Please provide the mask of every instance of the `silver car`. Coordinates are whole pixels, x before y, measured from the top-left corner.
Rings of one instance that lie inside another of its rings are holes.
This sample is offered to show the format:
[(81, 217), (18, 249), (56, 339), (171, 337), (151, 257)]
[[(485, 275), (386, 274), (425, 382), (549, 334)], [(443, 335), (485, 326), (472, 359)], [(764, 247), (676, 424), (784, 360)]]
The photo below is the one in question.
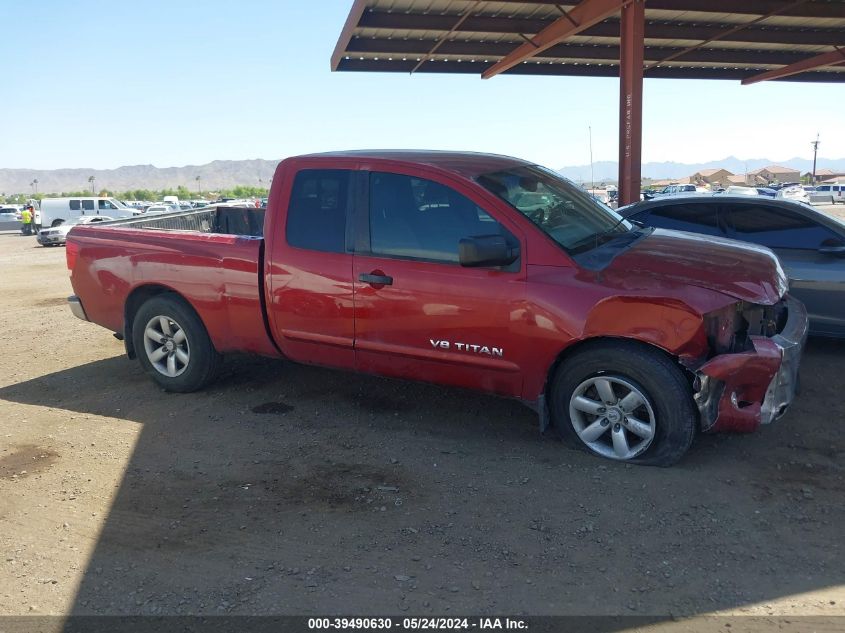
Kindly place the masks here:
[(0, 222), (20, 222), (22, 217), (21, 211), (14, 207), (0, 207)]
[(38, 232), (36, 238), (39, 244), (43, 246), (51, 246), (64, 244), (68, 233), (74, 226), (82, 224), (91, 224), (109, 221), (115, 219), (110, 217), (97, 215), (98, 216), (84, 216), (73, 222), (66, 222), (58, 226), (44, 229)]
[(663, 198), (637, 203), (618, 209), (622, 216), (647, 226), (685, 231), (755, 243), (771, 248), (779, 257), (790, 281), (790, 293), (804, 303), (809, 314), (811, 335), (845, 338), (845, 224), (805, 204), (762, 196), (734, 196), (720, 195), (679, 198)]

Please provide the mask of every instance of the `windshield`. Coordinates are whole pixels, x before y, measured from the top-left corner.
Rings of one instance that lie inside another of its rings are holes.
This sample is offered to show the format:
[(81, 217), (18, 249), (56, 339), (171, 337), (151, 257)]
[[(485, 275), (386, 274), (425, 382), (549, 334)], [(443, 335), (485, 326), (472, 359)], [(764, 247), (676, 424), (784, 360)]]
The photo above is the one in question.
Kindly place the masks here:
[(109, 198), (107, 202), (110, 202), (112, 206), (101, 206), (101, 208), (108, 208), (127, 209), (128, 207), (122, 202), (118, 200), (113, 198)]
[(598, 202), (586, 192), (559, 174), (538, 166), (522, 166), (479, 176), (477, 180), (485, 188), (506, 202), (530, 220), (570, 254), (577, 254), (596, 247), (603, 238), (608, 238), (631, 231), (632, 225), (606, 206)]

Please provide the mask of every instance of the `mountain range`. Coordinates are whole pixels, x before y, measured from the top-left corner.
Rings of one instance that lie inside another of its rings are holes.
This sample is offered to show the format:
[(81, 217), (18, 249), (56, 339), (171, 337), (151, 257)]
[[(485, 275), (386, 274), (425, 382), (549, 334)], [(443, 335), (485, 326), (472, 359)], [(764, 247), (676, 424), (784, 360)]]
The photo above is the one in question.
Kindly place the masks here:
[[(46, 170), (22, 169), (0, 169), (0, 195), (34, 192), (37, 179), (37, 191), (54, 193), (87, 190), (93, 185), (95, 190), (125, 191), (136, 189), (158, 190), (183, 186), (191, 190), (214, 191), (241, 185), (268, 187), (279, 160), (254, 159), (250, 160), (217, 160), (204, 165), (158, 168), (152, 165), (123, 166), (115, 169), (101, 170), (81, 168)], [(812, 161), (798, 157), (783, 161), (773, 161), (769, 159), (741, 159), (731, 156), (724, 159), (702, 163), (650, 162), (642, 164), (643, 178), (658, 179), (683, 178), (703, 169), (724, 168), (735, 174), (740, 174), (773, 164), (796, 168), (803, 174), (812, 170)], [(595, 182), (615, 181), (618, 176), (618, 164), (614, 161), (598, 161), (593, 164), (593, 178)], [(558, 171), (572, 180), (586, 182), (591, 181), (591, 170), (589, 164), (561, 167)], [(836, 159), (818, 158), (817, 169), (827, 168), (839, 172), (845, 172), (845, 158)], [(95, 182), (88, 181), (92, 175)]]
[[(184, 186), (193, 191), (200, 189), (205, 192), (231, 188), (238, 185), (269, 187), (271, 179), (279, 160), (254, 159), (250, 160), (217, 160), (204, 165), (160, 168), (150, 165), (125, 166), (114, 169), (101, 170), (82, 168), (72, 168), (49, 170), (21, 169), (0, 169), (0, 194), (32, 193), (35, 189), (34, 180), (38, 180), (37, 191), (45, 193), (53, 193), (90, 190), (92, 185), (97, 192), (103, 189), (118, 192), (137, 189), (159, 190)], [(93, 184), (88, 180), (91, 176), (95, 177)]]

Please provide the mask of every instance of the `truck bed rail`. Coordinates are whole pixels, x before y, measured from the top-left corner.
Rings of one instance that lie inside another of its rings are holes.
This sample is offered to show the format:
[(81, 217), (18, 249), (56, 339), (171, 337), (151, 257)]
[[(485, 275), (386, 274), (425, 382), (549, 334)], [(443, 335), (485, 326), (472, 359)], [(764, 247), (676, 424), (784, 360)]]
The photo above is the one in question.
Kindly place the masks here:
[(145, 216), (141, 215), (130, 218), (100, 223), (100, 226), (109, 226), (168, 231), (189, 231), (258, 237), (263, 237), (263, 229), (265, 209), (249, 207), (210, 206), (195, 210)]

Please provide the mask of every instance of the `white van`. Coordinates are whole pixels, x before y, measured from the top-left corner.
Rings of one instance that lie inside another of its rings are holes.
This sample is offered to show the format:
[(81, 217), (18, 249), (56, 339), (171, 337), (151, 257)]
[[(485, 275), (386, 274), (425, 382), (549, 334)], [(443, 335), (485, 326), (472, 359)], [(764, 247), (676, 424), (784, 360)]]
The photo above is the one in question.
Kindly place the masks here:
[(102, 214), (116, 219), (129, 217), (133, 217), (133, 210), (114, 198), (96, 197), (75, 198), (44, 198), (41, 202), (40, 218), (42, 227), (55, 227), (67, 222), (74, 222), (81, 217)]
[(818, 196), (821, 195), (831, 195), (834, 203), (839, 202), (845, 203), (845, 184), (823, 184), (815, 186), (815, 190), (814, 195)]

